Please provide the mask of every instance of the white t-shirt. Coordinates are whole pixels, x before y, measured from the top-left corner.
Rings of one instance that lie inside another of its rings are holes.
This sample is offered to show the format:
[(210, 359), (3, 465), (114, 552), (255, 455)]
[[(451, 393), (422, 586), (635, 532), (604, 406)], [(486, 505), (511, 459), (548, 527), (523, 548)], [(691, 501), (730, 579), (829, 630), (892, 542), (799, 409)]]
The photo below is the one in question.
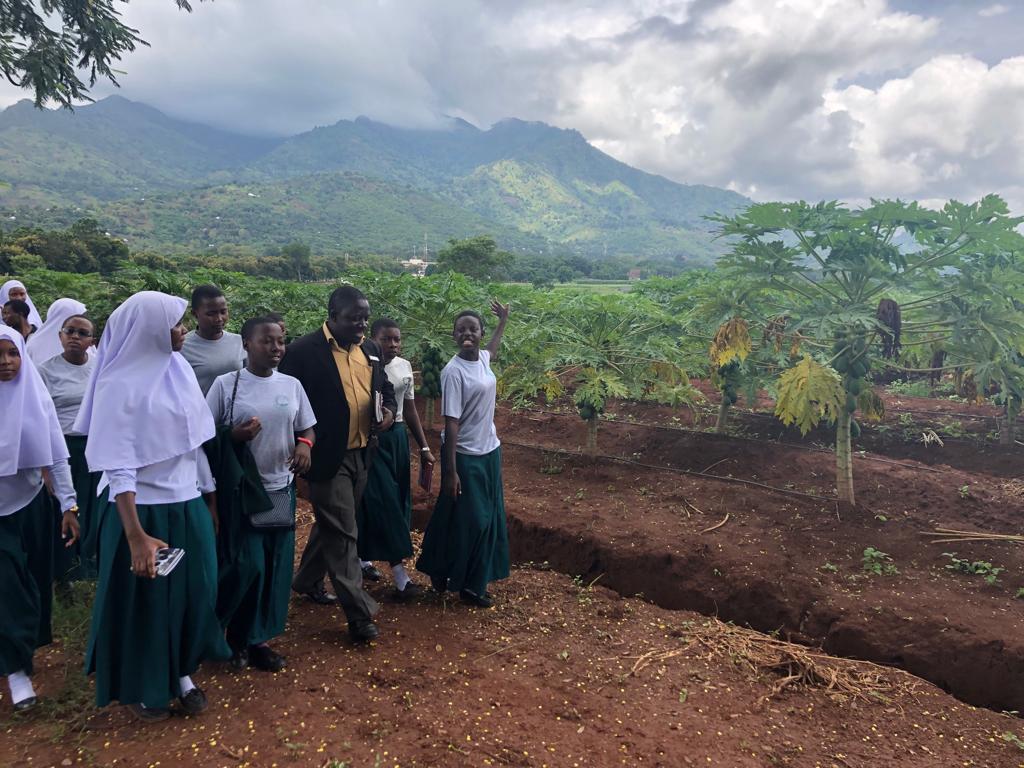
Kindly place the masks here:
[(207, 394), (216, 378), (223, 374), (236, 371), (244, 367), (246, 358), (240, 334), (226, 332), (217, 340), (208, 340), (199, 336), (197, 332), (191, 331), (185, 337), (181, 353), (194, 371), (203, 393)]
[(203, 494), (215, 492), (216, 486), (204, 449), (200, 446), (184, 454), (136, 469), (119, 469), (102, 473), (98, 490), (98, 496), (109, 486), (109, 495), (112, 500), (122, 493), (134, 491), (136, 504), (159, 505), (191, 501)]
[(395, 416), (395, 422), (404, 422), (404, 401), (414, 401), (414, 392), (413, 371), (410, 361), (400, 357), (396, 357), (385, 366), (385, 372), (394, 389), (397, 405), (397, 410)]
[[(274, 370), (269, 377), (259, 377), (244, 369), (240, 373), (234, 404), (232, 426), (245, 422), (255, 416), (261, 421), (261, 432), (248, 444), (258, 466), (264, 487), (268, 490), (279, 490), (287, 487), (294, 479), (288, 465), (295, 446), (295, 433), (311, 428), (316, 424), (314, 413), (299, 379)], [(236, 374), (230, 373), (217, 377), (206, 398), (217, 424), (223, 424), (228, 416)]]
[(95, 366), (95, 357), (87, 357), (86, 362), (80, 365), (71, 364), (60, 354), (40, 364), (37, 369), (55, 405), (62, 432), (66, 435), (74, 434), (73, 426), (83, 399), (90, 375)]
[(478, 361), (467, 361), (456, 355), (447, 363), (441, 374), (442, 412), (444, 416), (458, 418), (459, 424), (456, 452), (472, 455), (485, 455), (499, 447), (500, 442), (497, 437), (494, 422), (496, 394), (496, 378), (489, 365), (490, 353), (481, 349)]

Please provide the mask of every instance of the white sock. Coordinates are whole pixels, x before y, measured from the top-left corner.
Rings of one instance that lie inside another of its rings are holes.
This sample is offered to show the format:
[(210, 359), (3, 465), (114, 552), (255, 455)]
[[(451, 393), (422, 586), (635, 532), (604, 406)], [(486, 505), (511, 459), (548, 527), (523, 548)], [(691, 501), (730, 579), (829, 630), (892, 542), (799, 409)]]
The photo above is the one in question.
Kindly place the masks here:
[(24, 671), (19, 671), (8, 675), (8, 682), (11, 694), (13, 705), (36, 695), (30, 678), (26, 675)]
[(372, 566), (372, 562), (370, 561), (360, 560), (360, 564), (363, 569), (368, 568), (366, 567)]
[(392, 566), (392, 572), (396, 587), (399, 591), (403, 591), (407, 585), (411, 582), (411, 580), (403, 564), (401, 563)]
[(179, 679), (179, 682), (181, 692), (180, 696), (183, 697), (196, 687), (195, 685), (189, 676), (184, 676)]

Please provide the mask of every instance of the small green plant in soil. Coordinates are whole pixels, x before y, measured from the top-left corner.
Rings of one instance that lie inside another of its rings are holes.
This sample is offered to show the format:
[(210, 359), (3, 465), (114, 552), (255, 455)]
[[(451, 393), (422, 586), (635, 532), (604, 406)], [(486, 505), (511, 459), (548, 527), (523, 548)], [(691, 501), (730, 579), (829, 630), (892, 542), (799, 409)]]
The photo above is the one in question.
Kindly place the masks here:
[(862, 570), (869, 574), (881, 576), (884, 575), (889, 576), (898, 575), (899, 571), (892, 561), (892, 558), (887, 554), (873, 547), (868, 547), (863, 550), (862, 561)]
[(1018, 599), (1024, 599), (1024, 587), (1019, 587), (1021, 588), (1018, 588), (1015, 594), (1015, 598)]
[(886, 388), (891, 395), (926, 398), (930, 398), (932, 394), (930, 383), (924, 380), (908, 381), (897, 380), (888, 385)]
[(839, 570), (837, 566), (829, 562), (826, 562), (819, 568), (820, 570), (832, 573), (836, 573)]
[(552, 452), (543, 452), (543, 462), (539, 472), (548, 475), (560, 475), (564, 470), (564, 465), (559, 454)]
[(958, 492), (962, 499), (967, 499), (971, 497), (970, 490), (970, 486), (966, 484), (959, 487)]
[(593, 600), (593, 589), (594, 585), (604, 574), (600, 574), (588, 583), (585, 583), (581, 575), (574, 576), (572, 580), (572, 584), (575, 590), (578, 604), (582, 607), (589, 607)]
[[(994, 567), (991, 562), (981, 561), (972, 561), (957, 557), (955, 553), (947, 553), (942, 556), (949, 558), (951, 562), (944, 567), (948, 570), (973, 575), (981, 575), (988, 584), (993, 585), (998, 581), (998, 576), (1006, 569), (1001, 567)], [(1018, 597), (1020, 596), (1021, 590), (1018, 590)]]
[(939, 428), (939, 432), (945, 436), (953, 438), (964, 438), (968, 436), (967, 430), (961, 422), (953, 420), (955, 421), (947, 421), (942, 423)]

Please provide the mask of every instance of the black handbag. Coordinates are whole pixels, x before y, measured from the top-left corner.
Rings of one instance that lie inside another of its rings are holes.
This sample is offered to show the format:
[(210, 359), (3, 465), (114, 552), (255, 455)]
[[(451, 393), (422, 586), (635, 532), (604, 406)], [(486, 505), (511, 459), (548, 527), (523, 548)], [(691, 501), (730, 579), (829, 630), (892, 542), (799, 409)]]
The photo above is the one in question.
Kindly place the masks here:
[[(295, 508), (290, 486), (286, 488), (272, 491), (264, 489), (270, 503), (269, 507), (258, 510), (248, 511), (247, 515), (250, 526), (259, 530), (276, 529), (290, 529), (295, 527)], [(227, 426), (232, 428), (234, 407), (241, 370), (236, 372), (227, 418)], [(241, 449), (252, 454), (246, 443)]]

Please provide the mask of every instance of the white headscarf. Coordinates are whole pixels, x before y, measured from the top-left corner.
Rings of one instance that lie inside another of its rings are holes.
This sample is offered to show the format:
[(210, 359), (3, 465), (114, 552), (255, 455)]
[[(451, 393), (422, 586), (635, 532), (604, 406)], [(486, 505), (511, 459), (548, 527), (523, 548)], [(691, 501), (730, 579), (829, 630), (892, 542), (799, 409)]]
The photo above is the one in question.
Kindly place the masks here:
[(69, 317), (82, 314), (86, 311), (86, 306), (77, 300), (69, 298), (63, 298), (55, 300), (47, 310), (46, 320), (38, 330), (30, 336), (27, 345), (28, 354), (37, 366), (64, 351), (59, 336), (64, 324)]
[(7, 326), (0, 326), (0, 340), (13, 341), (22, 359), (18, 375), (10, 382), (0, 382), (0, 400), (3, 404), (3, 422), (0, 426), (0, 477), (15, 475), (20, 470), (53, 466), (54, 462), (69, 456), (53, 402), (33, 363), (26, 354), (24, 340), (19, 332)]
[(23, 288), (26, 292), (26, 302), (29, 308), (30, 312), (28, 319), (29, 323), (38, 329), (44, 324), (23, 283), (15, 279), (5, 282), (0, 288), (0, 308), (8, 302), (10, 290), (14, 288)]
[(158, 292), (144, 291), (132, 295), (110, 315), (99, 345), (95, 365), (74, 427), (75, 433), (88, 435), (86, 458), (91, 471), (135, 469), (186, 454), (215, 435), (215, 424), (192, 369), (182, 356), (171, 348), (170, 331), (180, 320), (188, 306), (185, 300)]

